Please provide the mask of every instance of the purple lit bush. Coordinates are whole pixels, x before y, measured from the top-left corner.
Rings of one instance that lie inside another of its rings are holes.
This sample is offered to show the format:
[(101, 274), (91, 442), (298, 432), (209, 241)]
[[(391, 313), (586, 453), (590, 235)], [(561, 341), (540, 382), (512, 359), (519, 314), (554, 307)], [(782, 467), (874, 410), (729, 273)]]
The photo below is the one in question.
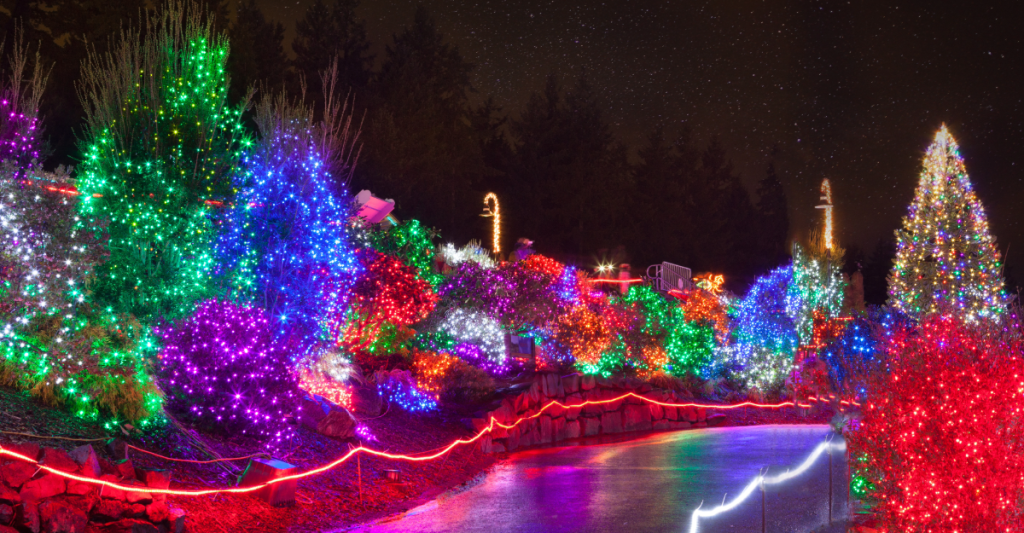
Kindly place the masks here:
[(161, 377), (169, 411), (185, 414), (206, 428), (224, 433), (242, 434), (264, 441), (273, 448), (292, 436), (293, 432), (284, 415), (294, 412), (300, 393), (288, 350), (274, 341), (268, 314), (262, 309), (214, 299), (201, 302), (193, 314), (168, 327), (156, 328), (163, 343)]

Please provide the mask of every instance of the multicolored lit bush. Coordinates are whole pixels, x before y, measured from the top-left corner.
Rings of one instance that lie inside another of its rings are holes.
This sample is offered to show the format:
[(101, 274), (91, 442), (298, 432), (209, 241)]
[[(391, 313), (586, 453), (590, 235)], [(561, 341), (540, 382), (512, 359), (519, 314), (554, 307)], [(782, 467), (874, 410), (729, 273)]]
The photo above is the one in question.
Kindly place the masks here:
[(377, 389), (383, 400), (395, 404), (402, 409), (409, 412), (426, 412), (436, 410), (438, 406), (436, 396), (419, 389), (409, 370), (394, 369), (389, 372), (381, 371), (376, 372), (374, 378), (377, 384)]
[(427, 281), (434, 288), (442, 279), (440, 274), (436, 272), (434, 263), (435, 257), (434, 240), (439, 232), (431, 228), (425, 227), (416, 219), (405, 221), (386, 229), (378, 227), (368, 234), (368, 245), (379, 252), (396, 257), (405, 264), (415, 269), (417, 278)]
[(193, 421), (213, 431), (251, 436), (273, 446), (281, 444), (293, 435), (294, 429), (288, 422), (300, 397), (299, 384), (291, 357), (294, 348), (275, 339), (271, 317), (262, 308), (237, 304), (229, 301), (214, 299), (201, 302), (192, 314), (172, 324), (159, 327), (157, 333), (163, 345), (160, 355), (160, 383), (167, 395), (168, 406), (172, 411), (185, 414)]
[(1017, 318), (1010, 325), (985, 322), (968, 325), (953, 317), (932, 316), (924, 319), (919, 328), (894, 330), (881, 346), (890, 371), (872, 374), (867, 386), (868, 403), (864, 409), (862, 421), (849, 431), (847, 437), (858, 476), (854, 485), (874, 499), (884, 527), (890, 531), (1018, 531), (1024, 515), (1020, 502), (1024, 489), (1023, 427), (1020, 420), (1024, 409), (1024, 338)]
[(145, 428), (161, 410), (161, 395), (149, 375), (148, 357), (155, 351), (147, 331), (130, 315), (118, 315), (92, 304), (85, 287), (91, 271), (104, 254), (103, 243), (92, 233), (77, 230), (74, 198), (57, 192), (71, 188), (66, 168), (53, 173), (32, 172), (28, 186), (24, 178), (26, 170), (15, 159), (0, 163), (0, 383), (27, 391), (48, 405), (61, 405), (79, 416), (105, 422), (111, 428), (124, 421)]
[(419, 389), (432, 395), (447, 405), (476, 405), (494, 392), (495, 385), (493, 379), (484, 371), (471, 365), (461, 358), (453, 355), (413, 349), (413, 374)]

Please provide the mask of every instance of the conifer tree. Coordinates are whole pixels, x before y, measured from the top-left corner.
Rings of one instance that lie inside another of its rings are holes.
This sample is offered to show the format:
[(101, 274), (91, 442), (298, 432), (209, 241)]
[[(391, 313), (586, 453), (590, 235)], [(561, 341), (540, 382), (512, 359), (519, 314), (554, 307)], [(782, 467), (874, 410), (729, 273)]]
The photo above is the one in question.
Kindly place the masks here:
[(774, 160), (768, 164), (766, 175), (759, 183), (757, 209), (760, 216), (760, 247), (762, 260), (768, 263), (764, 266), (774, 267), (786, 259), (786, 246), (789, 230), (788, 205), (784, 189), (775, 167)]
[(323, 96), (319, 90), (319, 73), (331, 67), (333, 61), (337, 60), (339, 72), (338, 82), (343, 94), (350, 90), (365, 87), (370, 78), (373, 56), (368, 53), (370, 45), (367, 39), (365, 22), (358, 18), (355, 11), (359, 4), (358, 0), (316, 0), (307, 10), (304, 17), (296, 23), (296, 32), (292, 47), (295, 54), (294, 65), (298, 73), (304, 76), (315, 105), (322, 105)]
[(229, 34), (232, 45), (232, 51), (228, 59), (228, 67), (231, 78), (229, 97), (231, 102), (241, 101), (252, 87), (259, 85), (259, 89), (268, 94), (274, 94), (283, 86), (288, 70), (288, 61), (283, 47), (284, 29), (282, 23), (269, 22), (253, 0), (239, 2), (237, 7), (236, 18), (231, 27)]
[(202, 21), (202, 9), (191, 3), (172, 2), (145, 20), (145, 28), (132, 28), (124, 32), (107, 53), (91, 52), (83, 64), (79, 93), (87, 113), (78, 186), (82, 194), (80, 209), (85, 227), (109, 235), (109, 259), (97, 268), (95, 290), (98, 301), (118, 312), (129, 312), (144, 320), (186, 312), (195, 300), (209, 295), (208, 278), (213, 266), (214, 208), (231, 198), (230, 172), (239, 160), (241, 145), (248, 143), (240, 118), (242, 109), (227, 106), (227, 40)]
[(889, 290), (890, 304), (913, 316), (939, 312), (955, 312), (967, 321), (994, 317), (1004, 312), (1007, 300), (1003, 285), (1000, 256), (989, 230), (985, 212), (973, 189), (957, 144), (943, 124), (926, 154), (915, 197), (903, 222), (903, 229), (896, 231), (897, 251), (890, 277)]

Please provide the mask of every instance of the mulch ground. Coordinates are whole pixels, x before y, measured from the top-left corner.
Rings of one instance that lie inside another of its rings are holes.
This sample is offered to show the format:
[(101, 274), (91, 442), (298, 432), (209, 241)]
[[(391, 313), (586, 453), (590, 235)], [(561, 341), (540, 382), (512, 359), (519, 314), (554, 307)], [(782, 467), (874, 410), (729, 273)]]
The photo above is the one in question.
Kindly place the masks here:
[[(426, 502), (445, 491), (472, 482), (498, 460), (505, 460), (508, 454), (484, 455), (475, 445), (458, 446), (443, 459), (421, 462), (406, 462), (366, 456), (348, 461), (332, 470), (298, 481), (295, 506), (275, 508), (249, 495), (220, 495), (193, 497), (170, 497), (170, 502), (187, 511), (190, 532), (237, 532), (326, 531), (405, 511)], [(418, 453), (439, 448), (456, 439), (473, 436), (464, 418), (446, 413), (414, 414), (390, 408), (382, 417), (361, 421), (369, 428), (373, 439), (363, 442), (369, 447), (395, 453)], [(20, 393), (0, 388), (0, 427), (5, 441), (30, 441), (46, 446), (69, 449), (83, 443), (78, 441), (28, 438), (10, 433), (101, 439), (107, 436), (103, 429), (91, 423), (39, 405)], [(202, 447), (224, 458), (250, 455), (256, 447), (252, 441), (210, 435), (184, 425), (173, 423), (143, 436), (122, 437), (135, 446), (171, 457), (205, 461), (211, 457)], [(202, 488), (234, 486), (247, 462), (211, 464), (172, 463), (131, 450), (129, 455), (135, 465), (146, 469), (173, 469), (174, 487)], [(299, 427), (297, 439), (276, 457), (306, 470), (326, 464), (347, 452), (350, 445)], [(821, 406), (809, 410), (744, 408), (709, 412), (725, 412), (727, 426), (774, 424), (826, 424), (834, 414), (829, 407)], [(400, 470), (401, 483), (388, 482), (384, 471), (391, 469)], [(96, 442), (97, 451), (102, 454), (103, 442)], [(358, 484), (361, 470), (362, 496)]]

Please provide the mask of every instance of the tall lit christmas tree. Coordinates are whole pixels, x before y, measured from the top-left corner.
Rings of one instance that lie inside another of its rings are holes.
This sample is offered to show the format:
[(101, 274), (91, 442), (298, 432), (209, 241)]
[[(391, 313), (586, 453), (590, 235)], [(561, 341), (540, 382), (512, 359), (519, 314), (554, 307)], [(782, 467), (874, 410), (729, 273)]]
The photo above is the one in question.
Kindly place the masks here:
[(966, 321), (999, 316), (1006, 309), (1007, 297), (1003, 289), (1000, 255), (995, 245), (995, 238), (990, 234), (984, 210), (972, 187), (956, 142), (943, 124), (926, 154), (915, 197), (903, 222), (903, 229), (896, 232), (897, 252), (890, 278), (889, 292), (890, 304), (913, 316), (939, 312), (956, 312)]
[(109, 235), (109, 259), (97, 268), (95, 287), (96, 300), (118, 312), (130, 312), (144, 321), (162, 316), (176, 316), (187, 312), (195, 301), (209, 295), (208, 281), (214, 265), (214, 211), (233, 195), (230, 173), (240, 159), (240, 150), (248, 141), (240, 119), (242, 109), (227, 106), (227, 41), (202, 20), (201, 4), (172, 2), (145, 21), (145, 27), (126, 30), (108, 53), (91, 52), (83, 64), (80, 92), (87, 117), (78, 185), (82, 195), (83, 228)]

